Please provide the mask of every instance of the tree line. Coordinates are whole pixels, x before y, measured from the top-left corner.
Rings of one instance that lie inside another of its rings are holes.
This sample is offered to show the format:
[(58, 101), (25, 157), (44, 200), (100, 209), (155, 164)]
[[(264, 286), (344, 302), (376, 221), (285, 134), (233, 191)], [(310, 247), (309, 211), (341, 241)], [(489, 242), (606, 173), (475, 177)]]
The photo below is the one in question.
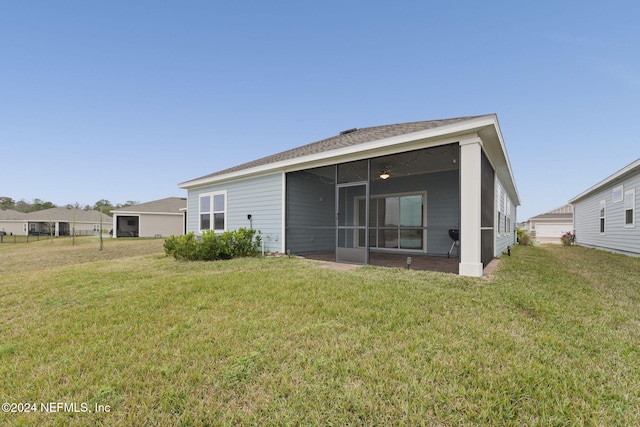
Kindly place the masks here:
[(103, 199), (98, 201), (93, 205), (81, 205), (79, 202), (67, 204), (62, 206), (58, 206), (53, 203), (36, 198), (29, 202), (23, 199), (16, 201), (9, 197), (0, 197), (0, 209), (11, 209), (19, 212), (28, 213), (53, 208), (60, 207), (81, 209), (86, 211), (93, 210), (99, 211), (110, 216), (112, 210), (134, 205), (139, 204), (139, 202), (133, 201), (129, 201), (113, 205), (109, 200)]

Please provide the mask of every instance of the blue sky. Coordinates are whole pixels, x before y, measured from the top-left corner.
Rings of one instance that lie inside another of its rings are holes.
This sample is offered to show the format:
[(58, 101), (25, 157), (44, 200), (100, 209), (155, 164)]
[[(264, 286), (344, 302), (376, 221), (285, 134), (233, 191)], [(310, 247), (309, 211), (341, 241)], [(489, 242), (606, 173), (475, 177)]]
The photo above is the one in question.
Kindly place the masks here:
[(280, 1), (120, 1), (96, 2), (64, 1), (0, 1), (0, 195), (30, 201), (35, 197), (61, 205), (69, 203), (92, 204), (103, 198), (118, 203), (187, 195), (177, 184), (206, 174), (337, 134), (341, 129), (492, 113), (498, 116), (522, 202), (517, 214), (520, 221), (554, 208), (640, 157), (640, 140), (636, 128), (640, 111), (640, 2), (545, 1), (527, 2), (326, 1), (320, 2)]

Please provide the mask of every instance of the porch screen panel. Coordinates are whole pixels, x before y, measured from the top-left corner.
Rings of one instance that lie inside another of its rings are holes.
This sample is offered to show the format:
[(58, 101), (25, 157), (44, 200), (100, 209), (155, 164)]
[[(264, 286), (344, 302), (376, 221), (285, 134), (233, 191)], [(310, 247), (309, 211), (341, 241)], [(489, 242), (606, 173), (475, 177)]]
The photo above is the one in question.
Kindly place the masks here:
[(484, 152), (482, 152), (481, 159), (481, 261), (485, 267), (494, 257), (494, 236), (495, 230), (494, 226), (495, 210), (495, 178), (494, 171)]
[(286, 249), (295, 254), (308, 254), (330, 252), (335, 252), (335, 166), (324, 167), (286, 173)]

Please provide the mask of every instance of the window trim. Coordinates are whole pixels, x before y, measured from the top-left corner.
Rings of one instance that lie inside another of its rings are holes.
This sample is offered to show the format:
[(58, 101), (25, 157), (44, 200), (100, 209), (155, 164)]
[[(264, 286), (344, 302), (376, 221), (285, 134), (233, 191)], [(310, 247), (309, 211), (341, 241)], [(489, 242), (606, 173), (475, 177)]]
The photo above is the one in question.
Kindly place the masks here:
[[(635, 188), (624, 192), (624, 199), (623, 197), (624, 202), (623, 213), (624, 213), (623, 218), (625, 228), (635, 228), (635, 216), (636, 212), (635, 205)], [(631, 202), (632, 222), (627, 224), (626, 220), (628, 210), (626, 205), (627, 203), (627, 197), (629, 194), (631, 197)]]
[[(211, 230), (217, 233), (221, 233), (227, 231), (227, 190), (222, 190), (213, 192), (201, 193), (198, 198), (198, 229), (202, 232), (207, 230)], [(224, 199), (224, 210), (214, 210), (214, 196), (223, 195)], [(215, 214), (219, 214), (223, 213), (223, 229), (215, 229)], [(203, 198), (210, 197), (210, 205), (208, 213), (201, 211), (201, 203)], [(209, 223), (209, 228), (203, 230), (201, 216), (206, 213), (210, 214)]]
[(601, 235), (605, 235), (606, 233), (606, 211), (607, 209), (606, 204), (606, 200), (601, 200), (599, 204), (599, 231)]
[[(427, 239), (427, 191), (417, 191), (413, 192), (390, 193), (370, 195), (370, 201), (396, 197), (399, 198), (410, 196), (422, 196), (422, 226), (402, 226), (398, 223), (398, 227), (388, 227), (369, 224), (368, 231), (376, 230), (376, 233), (383, 230), (398, 230), (398, 248), (393, 248), (379, 247), (377, 239), (375, 247), (369, 242), (369, 249), (392, 252), (421, 252), (426, 253), (428, 244)], [(400, 247), (400, 235), (402, 230), (419, 230), (423, 231), (423, 242), (421, 249), (409, 249)], [(359, 196), (354, 198), (355, 207), (354, 208), (354, 218), (358, 218), (360, 214), (360, 202), (367, 199), (365, 196)], [(363, 248), (359, 244), (358, 248)]]
[(506, 227), (505, 208), (505, 203), (506, 195), (503, 189), (498, 182), (497, 189), (497, 233), (497, 237), (501, 237), (505, 232)]

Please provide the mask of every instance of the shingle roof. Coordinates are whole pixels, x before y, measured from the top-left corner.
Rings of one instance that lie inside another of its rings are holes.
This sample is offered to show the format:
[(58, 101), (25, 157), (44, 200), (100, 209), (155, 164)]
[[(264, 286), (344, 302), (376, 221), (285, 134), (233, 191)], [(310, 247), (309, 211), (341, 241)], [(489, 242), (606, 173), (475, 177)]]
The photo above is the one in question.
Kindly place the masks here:
[(0, 220), (20, 220), (25, 219), (26, 214), (21, 212), (9, 209), (0, 209)]
[(229, 168), (191, 180), (193, 181), (239, 171), (282, 161), (329, 151), (383, 139), (448, 125), (485, 116), (469, 116), (465, 117), (437, 120), (401, 123), (397, 124), (377, 126), (351, 130), (342, 132), (338, 135), (312, 143)]
[(544, 220), (542, 219), (553, 220), (564, 219), (571, 220), (573, 217), (573, 213), (546, 213), (544, 214), (538, 215), (534, 217), (530, 218), (530, 220)]
[(47, 209), (26, 214), (22, 219), (41, 222), (55, 221), (70, 222), (81, 222), (96, 223), (100, 222), (100, 215), (102, 215), (102, 222), (112, 222), (112, 218), (95, 210), (85, 210), (73, 208), (57, 207), (55, 208)]
[(143, 203), (115, 209), (111, 212), (148, 213), (180, 213), (181, 209), (185, 209), (187, 206), (186, 198), (174, 197), (169, 197), (162, 199)]

